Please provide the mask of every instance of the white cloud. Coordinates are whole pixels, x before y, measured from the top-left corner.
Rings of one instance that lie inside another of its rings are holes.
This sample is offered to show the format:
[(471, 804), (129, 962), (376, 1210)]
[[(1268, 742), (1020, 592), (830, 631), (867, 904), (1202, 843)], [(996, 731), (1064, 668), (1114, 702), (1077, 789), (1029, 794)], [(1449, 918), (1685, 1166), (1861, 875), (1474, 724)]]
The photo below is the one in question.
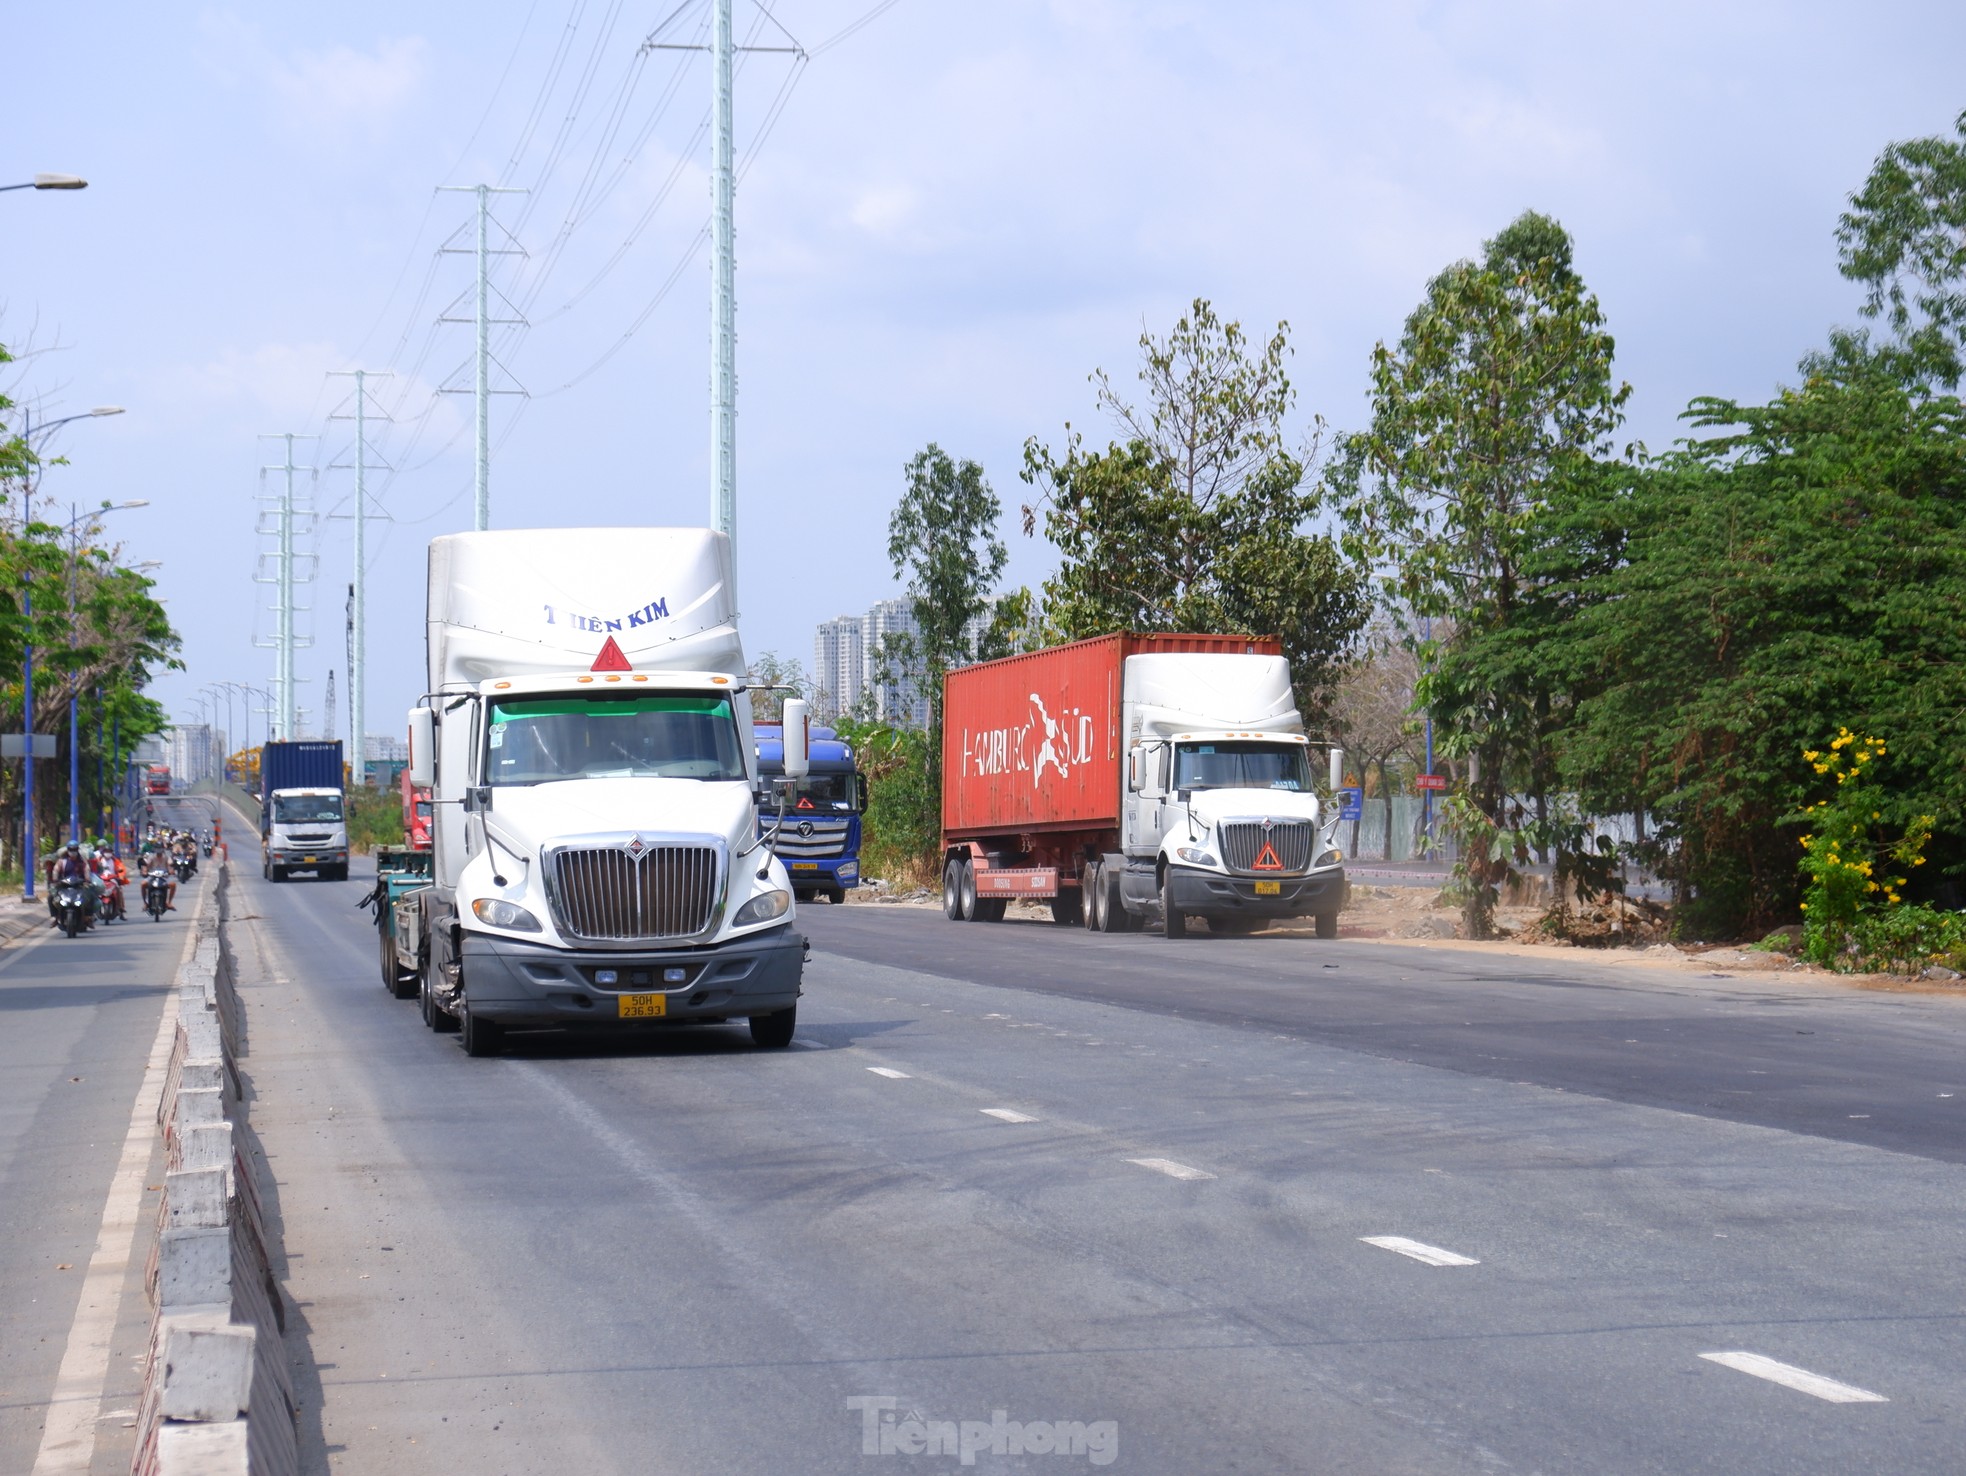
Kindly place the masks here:
[(416, 93), (424, 79), (427, 46), (421, 36), (382, 40), (371, 53), (340, 45), (315, 53), (300, 52), (275, 67), (270, 75), (272, 85), (292, 117), (309, 126), (325, 128), (352, 124), (373, 126), (385, 120)]

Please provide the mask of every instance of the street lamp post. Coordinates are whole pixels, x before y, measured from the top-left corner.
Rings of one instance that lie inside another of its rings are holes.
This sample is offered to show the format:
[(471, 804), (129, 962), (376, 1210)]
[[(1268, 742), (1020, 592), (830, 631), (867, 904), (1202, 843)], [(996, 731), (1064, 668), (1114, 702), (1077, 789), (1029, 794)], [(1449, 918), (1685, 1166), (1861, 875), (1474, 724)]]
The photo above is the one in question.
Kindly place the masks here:
[[(132, 499), (116, 504), (106, 504), (85, 514), (77, 512), (71, 503), (72, 517), (66, 528), (70, 543), (69, 590), (70, 642), (73, 650), (77, 620), (77, 583), (81, 550), (81, 527), (108, 512), (149, 506), (147, 499)], [(71, 842), (80, 842), (79, 690), (72, 687), (69, 702), (70, 747), (69, 762), (70, 811), (69, 818), (69, 834)]]
[(87, 181), (79, 176), (55, 173), (37, 173), (31, 180), (20, 183), (0, 186), (0, 192), (24, 189), (73, 191), (87, 188)]
[[(38, 861), (34, 834), (35, 801), (33, 667), (31, 563), (23, 568), (23, 712), (26, 750), (24, 757), (23, 792), (24, 799), (23, 864), (24, 898), (30, 901), (34, 896), (34, 874)], [(30, 410), (23, 408), (21, 440), (28, 453), (28, 466), (23, 488), (22, 533), (24, 540), (32, 521), (31, 507), (36, 480), (33, 474), (33, 447), (36, 430)], [(72, 421), (123, 414), (122, 406), (102, 406), (83, 413), (41, 423), (39, 430), (43, 436)]]

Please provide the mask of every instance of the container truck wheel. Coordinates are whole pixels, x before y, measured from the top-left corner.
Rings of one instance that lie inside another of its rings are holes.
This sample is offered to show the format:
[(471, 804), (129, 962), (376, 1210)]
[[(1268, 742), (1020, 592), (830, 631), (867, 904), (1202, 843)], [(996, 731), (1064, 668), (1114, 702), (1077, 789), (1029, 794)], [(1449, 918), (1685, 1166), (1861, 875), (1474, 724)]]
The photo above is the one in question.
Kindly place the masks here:
[(394, 952), (393, 939), (388, 931), (379, 926), (378, 933), (380, 945), (380, 971), (384, 987), (393, 995), (397, 994), (399, 987), (399, 979)]
[(1080, 877), (1081, 913), (1080, 920), (1087, 931), (1100, 931), (1099, 907), (1103, 891), (1100, 870), (1098, 863), (1088, 863), (1081, 867)]
[(978, 920), (978, 899), (973, 868), (968, 859), (960, 859), (955, 863), (958, 868), (958, 898), (960, 917), (964, 920)]
[(1082, 921), (1082, 899), (1079, 894), (1068, 892), (1061, 892), (1049, 899), (1052, 922), (1066, 926), (1080, 925)]
[(1315, 915), (1315, 936), (1320, 939), (1337, 939), (1339, 932), (1339, 914), (1335, 912), (1326, 912)]
[(993, 923), (1002, 921), (1006, 915), (1008, 899), (1003, 897), (979, 898), (974, 901), (974, 920)]
[(790, 1045), (794, 1034), (797, 1010), (795, 1005), (785, 1009), (767, 1014), (751, 1016), (748, 1021), (751, 1037), (756, 1046), (763, 1049), (781, 1049)]
[(420, 1008), (424, 1024), (437, 1033), (448, 1033), (458, 1028), (458, 1018), (441, 1008), (437, 1003), (430, 987), (429, 974), (431, 965), (426, 958), (418, 972), (418, 984)]
[(945, 863), (943, 875), (943, 906), (945, 917), (953, 921), (964, 920), (961, 885), (963, 864), (959, 859), (952, 858)]
[(1179, 939), (1187, 936), (1187, 918), (1174, 903), (1171, 877), (1164, 874), (1162, 881), (1161, 897), (1165, 936), (1170, 939)]

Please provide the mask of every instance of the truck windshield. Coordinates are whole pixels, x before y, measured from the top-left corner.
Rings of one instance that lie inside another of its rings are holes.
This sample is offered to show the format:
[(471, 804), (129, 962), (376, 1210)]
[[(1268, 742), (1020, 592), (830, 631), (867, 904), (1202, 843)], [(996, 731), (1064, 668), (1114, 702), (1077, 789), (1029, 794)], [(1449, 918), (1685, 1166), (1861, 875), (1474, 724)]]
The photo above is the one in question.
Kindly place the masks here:
[[(860, 808), (858, 775), (847, 773), (820, 774), (814, 773), (797, 782), (787, 806), (787, 813), (856, 813)], [(771, 797), (766, 808), (775, 810), (777, 804), (775, 785), (782, 780), (782, 769), (775, 767), (761, 769), (761, 780)]]
[(1249, 742), (1184, 743), (1177, 747), (1173, 788), (1178, 791), (1224, 788), (1269, 789), (1302, 792), (1310, 788), (1307, 752), (1302, 746)]
[(276, 795), (272, 799), (273, 822), (284, 824), (339, 822), (343, 817), (342, 799), (337, 794), (305, 795)]
[(720, 694), (648, 693), (597, 694), (593, 695), (500, 699), (490, 705), (486, 782), (496, 785), (519, 785), (571, 779), (622, 777), (662, 777), (743, 781), (747, 776), (730, 698)]

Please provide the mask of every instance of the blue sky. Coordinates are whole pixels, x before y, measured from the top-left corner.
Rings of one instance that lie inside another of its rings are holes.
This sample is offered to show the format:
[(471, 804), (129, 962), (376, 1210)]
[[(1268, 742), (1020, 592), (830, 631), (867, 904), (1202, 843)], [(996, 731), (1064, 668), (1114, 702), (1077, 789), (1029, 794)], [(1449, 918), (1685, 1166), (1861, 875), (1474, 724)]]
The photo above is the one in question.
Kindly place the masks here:
[[(752, 54), (738, 78), (739, 146), (753, 155), (738, 194), (740, 590), (748, 648), (808, 658), (814, 623), (897, 592), (883, 550), (905, 460), (928, 440), (981, 462), (1005, 504), (1013, 583), (1041, 580), (1050, 550), (1015, 533), (1023, 439), (1100, 426), (1087, 375), (1129, 376), (1143, 326), (1161, 330), (1197, 294), (1255, 328), (1290, 320), (1301, 418), (1359, 424), (1373, 343), (1394, 335), (1431, 275), (1532, 206), (1562, 220), (1616, 333), (1634, 437), (1665, 445), (1692, 395), (1765, 396), (1858, 300), (1835, 272), (1834, 219), (1886, 142), (1945, 131), (1965, 103), (1966, 10), (1956, 4), (1182, 3), (1178, 0), (899, 0), (829, 47), (878, 0), (773, 0), (736, 0), (739, 34), (813, 55)], [(468, 283), (469, 258), (437, 252), (471, 207), (433, 186), (487, 180), (531, 189), (499, 207), (519, 247), (497, 276), (535, 325), (499, 345), (516, 395), (494, 402), (493, 526), (705, 521), (708, 503), (708, 257), (690, 248), (707, 219), (707, 61), (695, 53), (637, 51), (678, 0), (519, 0), (383, 5), (351, 0), (333, 7), (39, 6), (10, 14), (1, 184), (47, 169), (89, 177), (82, 194), (15, 192), (0, 199), (0, 342), (32, 351), (9, 388), (49, 417), (114, 402), (128, 414), (66, 428), (43, 490), (56, 500), (151, 499), (111, 523), (133, 559), (154, 559), (190, 666), (157, 688), (180, 717), (201, 682), (268, 678), (266, 591), (252, 584), (265, 431), (317, 434), (320, 571), (300, 699), (318, 724), (324, 675), (335, 667), (346, 719), (341, 607), (350, 569), (348, 442), (339, 369), (393, 370), (376, 397), (397, 422), (383, 430), (369, 573), (369, 731), (394, 733), (421, 684), (424, 541), (470, 524), (472, 467), (467, 386), (470, 329), (435, 322)], [(693, 0), (664, 35), (693, 40), (708, 8)]]

